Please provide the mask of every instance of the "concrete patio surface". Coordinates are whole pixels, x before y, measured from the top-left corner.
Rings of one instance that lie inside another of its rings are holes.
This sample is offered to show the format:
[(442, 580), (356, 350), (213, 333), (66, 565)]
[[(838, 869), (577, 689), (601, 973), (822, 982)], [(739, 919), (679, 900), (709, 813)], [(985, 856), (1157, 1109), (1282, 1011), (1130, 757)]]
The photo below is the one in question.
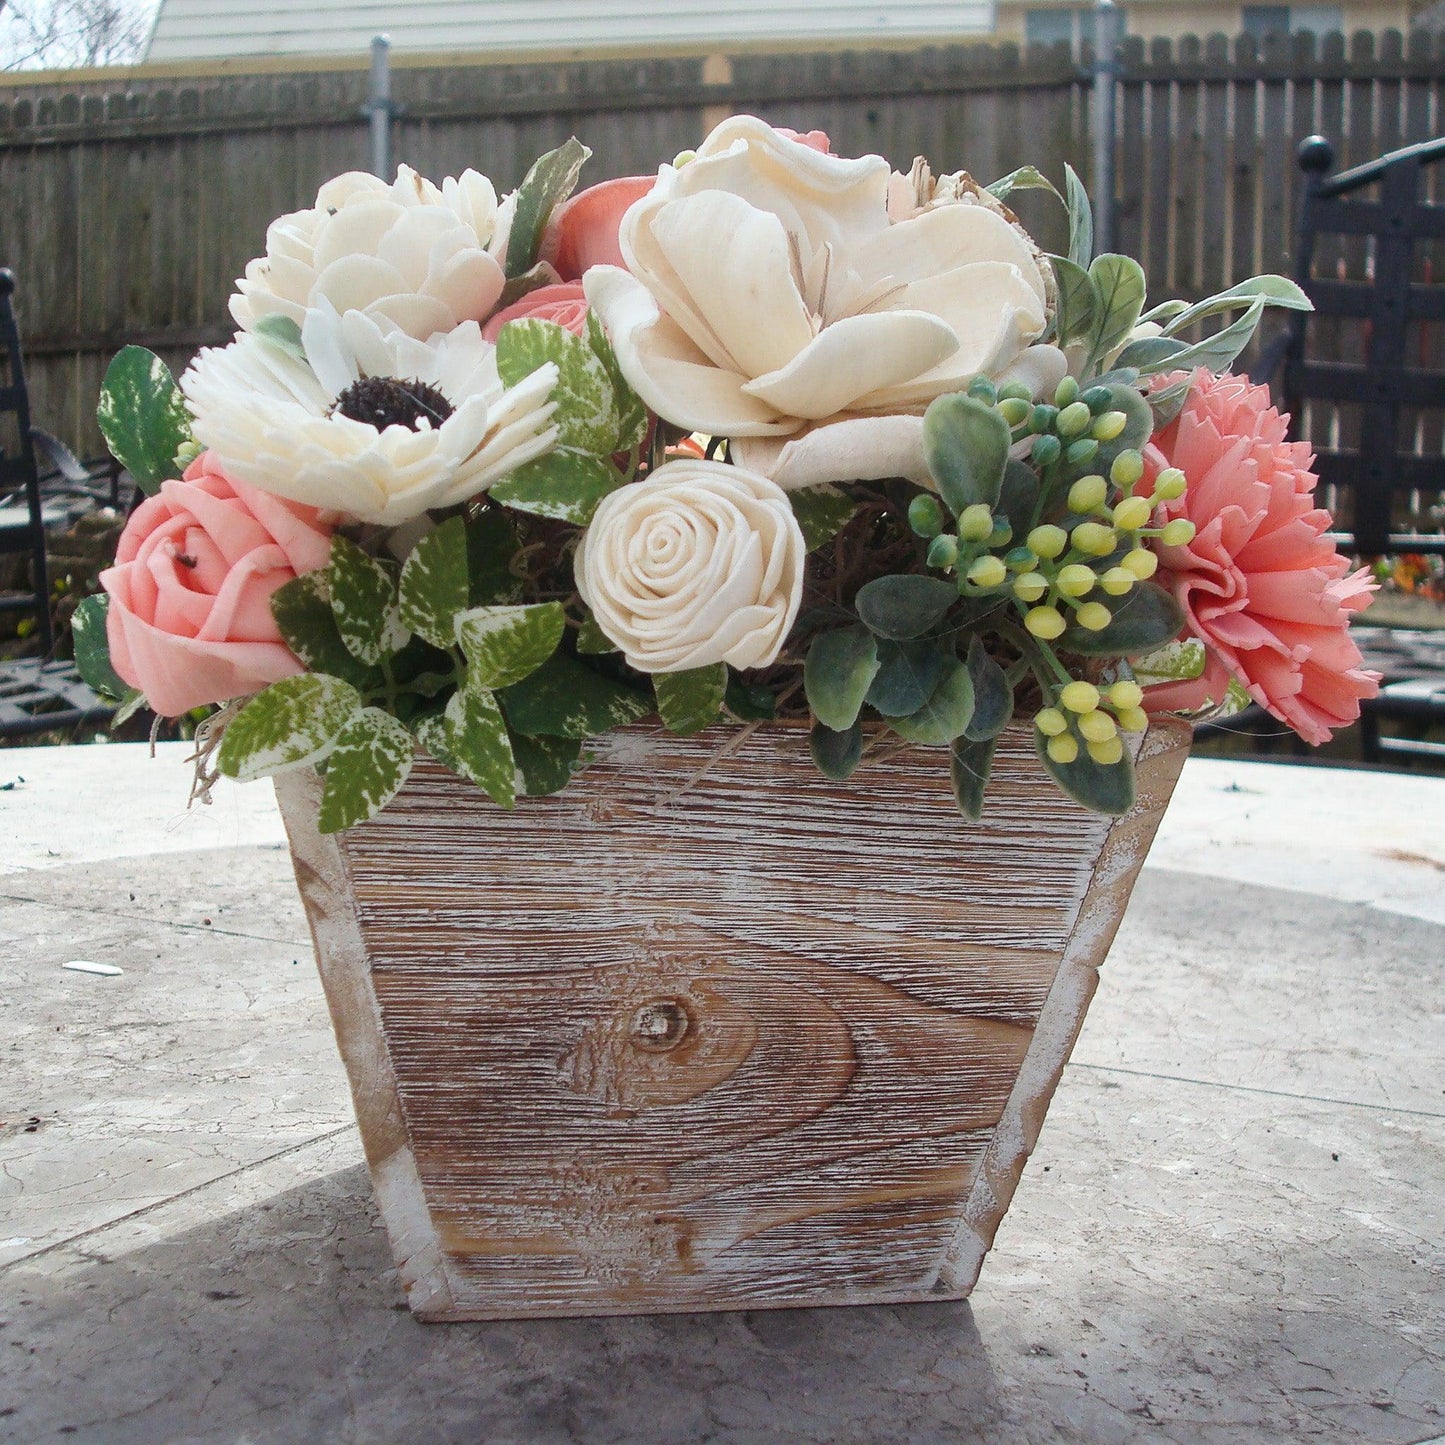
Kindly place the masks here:
[[(828, 1442), (1445, 1442), (1445, 780), (1212, 760), (1190, 762), (1105, 970), (1104, 983), (974, 1297), (966, 1304), (424, 1327), (405, 1312), (372, 1198), (270, 790), (221, 788), (213, 806), (186, 814), (183, 748), (108, 747), (0, 751), (0, 1440), (155, 1445), (165, 1442)], [(65, 970), (76, 959), (120, 966), (118, 978)]]

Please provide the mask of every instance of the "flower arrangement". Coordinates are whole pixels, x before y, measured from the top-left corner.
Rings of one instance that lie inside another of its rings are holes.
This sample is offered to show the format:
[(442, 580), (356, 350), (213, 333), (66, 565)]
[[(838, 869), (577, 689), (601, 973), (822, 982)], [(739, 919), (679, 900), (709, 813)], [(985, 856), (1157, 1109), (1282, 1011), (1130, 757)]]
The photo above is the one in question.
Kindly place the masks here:
[[(369, 819), (397, 793), (420, 747), (503, 805), (561, 788), (584, 763), (586, 739), (655, 714), (673, 732), (806, 719), (817, 767), (840, 780), (886, 735), (944, 750), (962, 813), (981, 816), (996, 739), (1013, 718), (1032, 719), (1041, 766), (1088, 808), (1121, 814), (1134, 799), (1130, 748), (1152, 711), (1214, 707), (1245, 693), (1314, 742), (1354, 719), (1376, 687), (1346, 629), (1372, 587), (1335, 552), (1309, 462), (1262, 390), (1227, 374), (1267, 307), (1308, 308), (1303, 292), (1280, 276), (1255, 277), (1203, 302), (1147, 305), (1144, 273), (1128, 256), (1093, 253), (1090, 202), (1068, 173), (1069, 254), (1045, 256), (1006, 205), (1015, 189), (1053, 186), (1029, 167), (993, 183), (832, 154), (828, 141), (735, 116), (654, 176), (611, 181), (573, 195), (587, 151), (574, 140), (542, 158), (504, 201), (475, 170), (436, 186), (403, 166), (393, 184), (355, 173), (326, 183), (311, 208), (276, 219), (231, 300), (235, 340), (200, 353), (178, 383), (152, 354), (130, 346), (110, 366), (99, 407), (105, 437), (148, 496), (129, 519), (115, 565), (76, 617), (77, 658), (93, 686), (169, 716), (217, 704), (203, 732), (220, 773), (244, 780), (313, 765), (324, 772), (323, 832)], [(1199, 341), (1196, 322), (1233, 317)]]

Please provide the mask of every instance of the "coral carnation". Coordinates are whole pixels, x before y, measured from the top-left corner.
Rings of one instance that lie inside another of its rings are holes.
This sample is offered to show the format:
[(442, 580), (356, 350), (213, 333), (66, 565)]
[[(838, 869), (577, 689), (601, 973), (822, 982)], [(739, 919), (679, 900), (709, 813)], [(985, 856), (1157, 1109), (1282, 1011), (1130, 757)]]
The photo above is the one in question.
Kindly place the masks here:
[[(1316, 477), (1308, 444), (1286, 440), (1287, 418), (1271, 405), (1268, 389), (1231, 375), (1216, 378), (1202, 369), (1194, 374), (1186, 403), (1177, 420), (1156, 434), (1146, 453), (1146, 486), (1166, 465), (1183, 469), (1189, 484), (1183, 497), (1159, 504), (1163, 519), (1188, 518), (1198, 530), (1188, 545), (1158, 547), (1161, 583), (1171, 588), (1184, 609), (1190, 631), (1205, 643), (1209, 662), (1196, 682), (1150, 688), (1146, 704), (1152, 711), (1193, 707), (1221, 698), (1233, 676), (1256, 701), (1314, 745), (1358, 718), (1361, 700), (1378, 693), (1379, 675), (1361, 669), (1361, 654), (1348, 634), (1349, 617), (1368, 603), (1373, 587), (1366, 568), (1352, 572), (1328, 535), (1330, 514), (1315, 506)], [(1157, 380), (1158, 387), (1182, 378), (1178, 374)]]

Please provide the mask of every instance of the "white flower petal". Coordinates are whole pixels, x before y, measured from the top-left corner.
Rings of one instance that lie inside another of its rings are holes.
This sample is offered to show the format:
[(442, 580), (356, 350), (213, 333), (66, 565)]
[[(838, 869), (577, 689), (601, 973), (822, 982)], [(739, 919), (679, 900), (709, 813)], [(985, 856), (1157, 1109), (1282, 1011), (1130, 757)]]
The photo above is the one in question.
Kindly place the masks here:
[(790, 438), (736, 438), (730, 444), (730, 451), (739, 466), (771, 478), (784, 492), (832, 482), (875, 480), (901, 477), (932, 488), (924, 452), (922, 416), (896, 415), (845, 419), (812, 428)]

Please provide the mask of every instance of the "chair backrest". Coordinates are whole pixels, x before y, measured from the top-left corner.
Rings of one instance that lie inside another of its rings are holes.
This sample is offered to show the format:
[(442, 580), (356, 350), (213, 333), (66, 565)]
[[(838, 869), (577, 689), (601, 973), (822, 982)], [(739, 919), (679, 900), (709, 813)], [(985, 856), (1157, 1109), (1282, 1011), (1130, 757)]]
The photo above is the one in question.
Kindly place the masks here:
[(0, 496), (24, 500), (24, 513), (14, 507), (13, 524), (0, 527), (0, 553), (28, 552), (30, 561), (30, 590), (22, 595), (0, 598), (0, 610), (33, 612), (41, 653), (47, 657), (55, 647), (50, 614), (43, 508), (20, 338), (12, 302), (17, 280), (9, 268), (0, 268), (0, 356), (5, 370), (0, 387)]
[(1435, 163), (1445, 159), (1445, 138), (1407, 147), (1333, 176), (1334, 150), (1322, 136), (1311, 136), (1298, 149), (1305, 182), (1301, 203), (1296, 276), (1315, 305), (1315, 314), (1294, 314), (1281, 385), (1282, 400), (1294, 419), (1295, 432), (1314, 447), (1324, 497), (1342, 521), (1341, 543), (1367, 558), (1402, 552), (1445, 552), (1445, 518), (1440, 511), (1445, 485), (1445, 326), (1445, 199), (1434, 201)]

